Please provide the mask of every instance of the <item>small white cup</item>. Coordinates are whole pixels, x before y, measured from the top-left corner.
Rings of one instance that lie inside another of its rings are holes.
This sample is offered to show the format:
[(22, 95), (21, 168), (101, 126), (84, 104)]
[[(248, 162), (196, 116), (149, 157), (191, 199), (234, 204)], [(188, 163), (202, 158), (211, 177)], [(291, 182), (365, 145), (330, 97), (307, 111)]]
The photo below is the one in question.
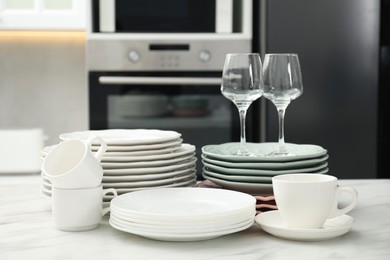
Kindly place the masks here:
[(101, 185), (99, 187), (83, 189), (62, 189), (53, 187), (52, 192), (52, 214), (55, 225), (57, 229), (65, 231), (84, 231), (96, 228), (104, 215), (110, 211), (110, 207), (103, 208), (102, 204), (104, 195), (108, 193), (112, 193), (117, 196), (116, 190), (111, 188), (103, 190)]
[[(49, 151), (44, 160), (42, 166), (42, 170), (54, 187), (66, 189), (72, 189), (96, 187), (100, 185), (103, 177), (103, 170), (100, 164), (103, 154), (107, 150), (107, 145), (99, 136), (92, 136), (85, 141), (76, 139), (62, 142)], [(91, 146), (94, 141), (98, 141), (100, 146), (97, 152), (93, 153), (91, 150)]]
[[(293, 228), (316, 229), (321, 228), (327, 219), (340, 216), (350, 211), (356, 206), (357, 200), (357, 191), (349, 187), (339, 187), (337, 184), (337, 178), (331, 175), (313, 174), (287, 174), (275, 176), (272, 179), (274, 194), (277, 206), (282, 218), (288, 227)], [(341, 193), (346, 193), (350, 194), (351, 200), (349, 204), (343, 208), (338, 208)]]

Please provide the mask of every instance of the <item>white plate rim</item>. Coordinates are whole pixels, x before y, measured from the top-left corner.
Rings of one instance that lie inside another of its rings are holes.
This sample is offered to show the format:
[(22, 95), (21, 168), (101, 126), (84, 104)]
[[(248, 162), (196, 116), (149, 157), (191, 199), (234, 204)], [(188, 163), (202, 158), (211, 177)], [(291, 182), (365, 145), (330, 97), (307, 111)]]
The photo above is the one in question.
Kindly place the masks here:
[(154, 187), (163, 185), (172, 184), (176, 183), (180, 181), (184, 181), (191, 178), (192, 177), (196, 177), (196, 173), (197, 172), (193, 171), (188, 173), (171, 177), (172, 178), (167, 178), (156, 180), (139, 181), (131, 182), (119, 182), (115, 183), (111, 182), (108, 183), (104, 182), (102, 184), (104, 189), (112, 188), (116, 189), (125, 188), (149, 187)]
[[(103, 130), (95, 130), (79, 131), (67, 133), (63, 133), (59, 135), (60, 140), (80, 139), (84, 140), (88, 139), (92, 135), (96, 135), (100, 137), (109, 145), (127, 145), (146, 144), (159, 143), (179, 138), (181, 134), (175, 131), (166, 130), (150, 129), (107, 129)], [(136, 136), (135, 138), (132, 136)]]
[(191, 167), (196, 163), (197, 159), (198, 158), (194, 157), (189, 160), (183, 162), (179, 164), (166, 166), (153, 167), (143, 168), (138, 168), (116, 169), (108, 169), (110, 170), (103, 169), (104, 176), (105, 175), (114, 175), (141, 174), (151, 174), (156, 173), (154, 174), (174, 171), (183, 168), (187, 168)]
[(157, 154), (146, 155), (124, 156), (111, 156), (103, 157), (101, 162), (124, 162), (143, 161), (160, 160), (174, 158), (172, 157), (180, 156), (192, 153), (196, 151), (196, 150), (195, 146), (187, 143), (182, 143), (180, 147), (178, 147), (178, 149), (165, 153)]
[[(155, 150), (162, 149), (170, 147), (180, 146), (182, 144), (183, 140), (184, 139), (179, 138), (177, 139), (172, 140), (165, 142), (148, 144), (132, 145), (108, 145), (105, 153), (108, 154), (112, 153), (129, 152), (140, 151)], [(92, 151), (94, 151), (98, 150), (98, 146), (92, 146)]]
[[(178, 220), (189, 219), (196, 219), (204, 217), (217, 217), (221, 215), (232, 214), (243, 210), (255, 208), (256, 200), (254, 197), (244, 193), (221, 189), (205, 188), (173, 188), (169, 189), (165, 188), (164, 189), (146, 190), (136, 193), (130, 193), (115, 197), (111, 203), (111, 207), (115, 208), (132, 215), (133, 216), (139, 216), (148, 219), (153, 219), (157, 218), (162, 219)], [(131, 203), (139, 203), (140, 199), (149, 205), (153, 203), (157, 205), (168, 200), (170, 204), (174, 201), (187, 202), (186, 206), (187, 210), (184, 212), (173, 212), (174, 208), (169, 214), (166, 212), (146, 212), (136, 208), (137, 204), (131, 206)], [(203, 211), (202, 213), (200, 208), (189, 207), (188, 205), (195, 201), (197, 202), (202, 199), (202, 203), (206, 203), (214, 205), (217, 203), (224, 203), (224, 208), (215, 209), (213, 213)], [(154, 198), (156, 197), (160, 198), (157, 202)], [(207, 195), (207, 200), (203, 199)], [(227, 205), (231, 208), (226, 209)], [(229, 196), (229, 200), (225, 198)], [(131, 207), (129, 209), (129, 202)]]
[(160, 180), (158, 179), (168, 178), (183, 174), (189, 173), (196, 170), (195, 165), (191, 168), (186, 168), (170, 172), (153, 174), (149, 174), (129, 175), (107, 176), (103, 176), (103, 178), (102, 182), (107, 183), (126, 182), (154, 180)]
[(147, 161), (122, 162), (100, 162), (100, 164), (103, 168), (109, 170), (107, 169), (134, 168), (141, 168), (145, 167), (146, 168), (153, 167), (166, 166), (171, 165), (189, 160), (195, 157), (195, 153), (191, 153), (193, 154), (188, 154), (181, 156), (176, 156), (172, 158), (159, 160)]

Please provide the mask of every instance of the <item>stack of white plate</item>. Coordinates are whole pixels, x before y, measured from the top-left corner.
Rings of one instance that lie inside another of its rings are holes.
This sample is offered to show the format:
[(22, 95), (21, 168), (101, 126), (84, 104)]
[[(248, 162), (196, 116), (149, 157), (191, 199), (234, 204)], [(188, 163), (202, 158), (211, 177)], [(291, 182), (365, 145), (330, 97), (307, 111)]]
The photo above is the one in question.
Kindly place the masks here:
[(245, 157), (233, 155), (238, 149), (240, 143), (225, 143), (218, 145), (207, 145), (202, 148), (203, 177), (225, 188), (245, 192), (254, 195), (272, 195), (272, 177), (276, 175), (294, 173), (304, 173), (323, 174), (328, 172), (328, 157), (327, 150), (318, 145), (298, 144), (286, 143), (286, 148), (294, 154), (294, 156), (277, 157), (265, 156), (277, 149), (277, 143), (247, 143), (248, 150), (256, 156)]
[(233, 191), (220, 189), (198, 188), (164, 188), (138, 191), (121, 195), (111, 200), (111, 210), (109, 223), (116, 229), (126, 232), (152, 239), (168, 241), (194, 241), (210, 239), (237, 232), (249, 228), (254, 222), (256, 201), (254, 197), (244, 193)]
[[(106, 142), (108, 147), (102, 158), (101, 164), (104, 172), (102, 182), (103, 188), (115, 188), (119, 194), (145, 189), (164, 187), (181, 187), (194, 186), (196, 183), (196, 174), (195, 165), (196, 161), (195, 152), (195, 146), (184, 143), (179, 133), (172, 131), (137, 129), (122, 130), (118, 129), (111, 130), (103, 130), (76, 132), (68, 133), (59, 135), (61, 140), (79, 139), (86, 140), (92, 135), (96, 135), (102, 138)], [(41, 193), (49, 198), (51, 195), (51, 184), (46, 176), (42, 174), (43, 179), (41, 187)], [(42, 152), (42, 160), (51, 148), (51, 147), (45, 147)], [(104, 199), (108, 201), (113, 198), (108, 194)], [(92, 144), (92, 150), (96, 150)]]

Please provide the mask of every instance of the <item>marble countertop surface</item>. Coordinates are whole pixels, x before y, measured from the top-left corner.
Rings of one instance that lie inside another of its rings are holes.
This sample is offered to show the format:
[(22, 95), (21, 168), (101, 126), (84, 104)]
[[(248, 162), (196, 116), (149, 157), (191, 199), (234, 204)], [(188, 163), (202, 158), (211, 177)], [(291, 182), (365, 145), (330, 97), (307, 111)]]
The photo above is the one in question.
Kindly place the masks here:
[(55, 229), (51, 215), (51, 199), (43, 197), (40, 193), (41, 176), (0, 176), (0, 260), (17, 259), (118, 259), (237, 259), (243, 260), (253, 259), (390, 259), (390, 180), (339, 180), (340, 185), (354, 187), (359, 192), (358, 206), (348, 214), (354, 218), (354, 223), (351, 231), (340, 237), (324, 241), (310, 242), (303, 242), (287, 240), (275, 237), (265, 232), (255, 223), (247, 230), (215, 239), (196, 242), (165, 242), (152, 240), (116, 230), (109, 225), (108, 216), (104, 218), (98, 228), (90, 231), (82, 232), (66, 232)]

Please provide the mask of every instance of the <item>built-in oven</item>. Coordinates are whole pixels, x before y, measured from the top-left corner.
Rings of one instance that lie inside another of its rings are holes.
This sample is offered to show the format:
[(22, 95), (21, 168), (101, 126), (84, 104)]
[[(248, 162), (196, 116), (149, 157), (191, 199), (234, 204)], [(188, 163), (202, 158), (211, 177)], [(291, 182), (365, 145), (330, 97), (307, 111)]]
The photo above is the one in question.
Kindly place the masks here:
[[(239, 121), (237, 108), (221, 94), (220, 89), (223, 64), (227, 53), (252, 52), (252, 0), (235, 0), (229, 1), (231, 8), (223, 7), (232, 13), (231, 30), (219, 31), (215, 30), (216, 18), (222, 7), (220, 1), (193, 1), (189, 0), (169, 1), (132, 1), (99, 0), (90, 2), (91, 17), (87, 37), (87, 60), (89, 92), (89, 129), (151, 129), (174, 130), (182, 134), (183, 142), (195, 145), (197, 149), (198, 163), (198, 175), (201, 180), (201, 149), (203, 145), (239, 141)], [(163, 30), (157, 26), (168, 18), (173, 19), (179, 16), (188, 16), (183, 11), (171, 10), (174, 1), (181, 8), (193, 6), (197, 4), (208, 10), (202, 11), (213, 13), (213, 29), (195, 29), (194, 23), (202, 23), (205, 18), (199, 13), (189, 19), (186, 29), (176, 19), (176, 29)], [(258, 117), (252, 108), (248, 110), (247, 125), (247, 140), (257, 142), (256, 127)], [(115, 30), (102, 29), (103, 6), (108, 7), (110, 20), (115, 17)], [(148, 20), (152, 29), (145, 28)], [(133, 10), (121, 10), (132, 6)], [(135, 15), (139, 17), (136, 19), (130, 18)]]

